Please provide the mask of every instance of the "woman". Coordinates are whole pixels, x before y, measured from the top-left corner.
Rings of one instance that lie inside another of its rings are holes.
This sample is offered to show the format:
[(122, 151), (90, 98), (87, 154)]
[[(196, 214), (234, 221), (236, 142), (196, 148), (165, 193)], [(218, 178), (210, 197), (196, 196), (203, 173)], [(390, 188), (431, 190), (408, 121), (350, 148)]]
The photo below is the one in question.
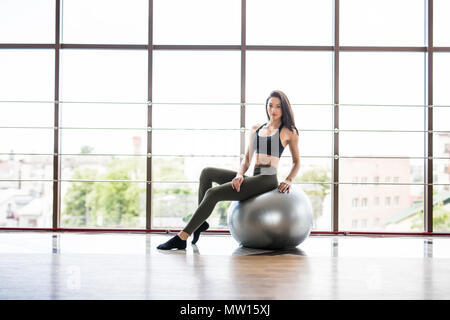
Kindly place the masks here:
[[(186, 239), (193, 234), (192, 245), (197, 242), (201, 232), (208, 229), (209, 225), (205, 220), (209, 217), (218, 201), (244, 200), (256, 195), (264, 193), (277, 188), (280, 193), (288, 192), (292, 181), (295, 177), (300, 167), (298, 144), (298, 131), (295, 125), (291, 105), (286, 95), (278, 89), (271, 92), (266, 101), (266, 112), (269, 122), (262, 125), (253, 126), (251, 131), (249, 145), (244, 159), (238, 172), (220, 168), (208, 167), (203, 170), (200, 176), (200, 182), (198, 198), (198, 207), (191, 219), (184, 229), (171, 239), (156, 248), (166, 250), (175, 249), (186, 249)], [(292, 155), (293, 165), (289, 174), (283, 182), (278, 185), (277, 168), (282, 152), (288, 144)], [(249, 168), (254, 151), (256, 145), (256, 158), (253, 176), (248, 176), (244, 174)], [(212, 188), (212, 181), (221, 184)]]

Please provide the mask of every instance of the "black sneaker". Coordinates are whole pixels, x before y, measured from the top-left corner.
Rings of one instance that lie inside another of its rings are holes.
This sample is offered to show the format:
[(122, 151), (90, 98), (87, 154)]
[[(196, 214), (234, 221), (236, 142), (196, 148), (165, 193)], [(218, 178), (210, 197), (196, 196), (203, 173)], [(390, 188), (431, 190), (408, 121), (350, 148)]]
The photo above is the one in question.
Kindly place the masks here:
[(182, 240), (178, 235), (175, 235), (174, 237), (170, 239), (166, 242), (158, 246), (157, 249), (166, 250), (175, 249), (173, 248), (180, 249), (186, 249), (186, 240)]
[(209, 225), (205, 220), (204, 223), (194, 232), (193, 239), (191, 243), (194, 244), (198, 241), (199, 237), (201, 232), (206, 231), (209, 227)]

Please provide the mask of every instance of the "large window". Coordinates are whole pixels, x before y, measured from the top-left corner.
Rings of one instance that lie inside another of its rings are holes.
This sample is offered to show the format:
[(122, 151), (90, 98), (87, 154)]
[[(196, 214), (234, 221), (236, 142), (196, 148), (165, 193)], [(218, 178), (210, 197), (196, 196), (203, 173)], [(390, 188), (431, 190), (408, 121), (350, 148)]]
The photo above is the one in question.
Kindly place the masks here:
[[(286, 93), (292, 105), (296, 125), (300, 133), (299, 146), (301, 167), (294, 181), (294, 188), (304, 189), (314, 207), (314, 231), (415, 232), (450, 232), (450, 97), (448, 88), (450, 69), (449, 6), (447, 0), (275, 0), (135, 0), (131, 1), (83, 0), (0, 1), (0, 31), (0, 56), (0, 227), (171, 229), (181, 229), (197, 209), (199, 176), (204, 167), (217, 167), (238, 170), (248, 144), (251, 126), (268, 122), (264, 105), (269, 92), (277, 88)], [(218, 202), (209, 220), (213, 230), (227, 230), (227, 210), (231, 201)], [(292, 168), (290, 147), (286, 147), (278, 167), (279, 181), (283, 181)], [(434, 43), (428, 42), (432, 25)], [(432, 165), (432, 175), (426, 174)]]

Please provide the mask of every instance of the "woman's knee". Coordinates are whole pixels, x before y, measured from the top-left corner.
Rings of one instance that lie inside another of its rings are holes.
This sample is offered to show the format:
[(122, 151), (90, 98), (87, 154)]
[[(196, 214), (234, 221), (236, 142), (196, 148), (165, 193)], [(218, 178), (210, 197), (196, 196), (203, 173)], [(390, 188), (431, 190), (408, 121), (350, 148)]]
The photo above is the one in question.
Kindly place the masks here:
[(209, 177), (211, 172), (214, 168), (212, 167), (206, 167), (201, 171), (200, 178), (200, 179)]
[(207, 191), (206, 189), (205, 196), (205, 197), (210, 198), (214, 197), (215, 196), (217, 192), (216, 189), (215, 190), (213, 186), (211, 189), (210, 187)]
[(205, 198), (209, 199), (211, 201), (219, 201), (221, 198), (222, 189), (220, 186), (216, 186), (216, 187), (209, 188), (205, 193)]

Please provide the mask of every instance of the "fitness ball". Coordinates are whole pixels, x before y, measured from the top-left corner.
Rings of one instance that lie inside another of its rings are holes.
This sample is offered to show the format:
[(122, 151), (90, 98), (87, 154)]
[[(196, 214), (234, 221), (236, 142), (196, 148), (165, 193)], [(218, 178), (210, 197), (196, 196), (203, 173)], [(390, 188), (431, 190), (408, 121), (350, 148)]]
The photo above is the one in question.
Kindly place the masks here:
[(303, 190), (295, 188), (291, 186), (289, 192), (281, 193), (277, 188), (262, 194), (257, 195), (242, 201), (233, 201), (228, 209), (227, 214), (228, 225), (233, 238), (245, 247), (267, 249), (283, 249), (296, 247), (309, 236), (312, 226), (313, 216), (313, 212), (310, 200)]

